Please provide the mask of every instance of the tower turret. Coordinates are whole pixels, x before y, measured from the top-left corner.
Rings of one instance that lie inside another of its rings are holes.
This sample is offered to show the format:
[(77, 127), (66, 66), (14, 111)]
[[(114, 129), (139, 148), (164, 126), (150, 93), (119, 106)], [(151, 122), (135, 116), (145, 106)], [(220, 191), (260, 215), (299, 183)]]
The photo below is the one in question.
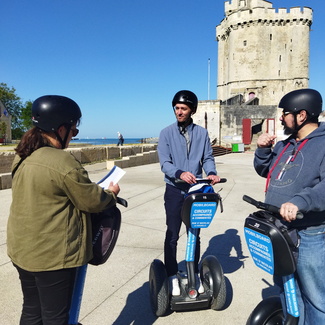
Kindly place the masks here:
[(225, 2), (225, 17), (216, 28), (216, 35), (218, 42), (218, 69), (217, 98), (223, 101), (237, 95), (242, 95), (244, 102), (254, 97), (258, 97), (260, 105), (273, 105), (286, 93), (295, 89), (308, 87), (309, 77), (309, 53), (310, 27), (312, 23), (312, 9), (308, 7), (281, 8), (277, 10), (273, 7), (271, 2), (262, 0), (234, 0)]

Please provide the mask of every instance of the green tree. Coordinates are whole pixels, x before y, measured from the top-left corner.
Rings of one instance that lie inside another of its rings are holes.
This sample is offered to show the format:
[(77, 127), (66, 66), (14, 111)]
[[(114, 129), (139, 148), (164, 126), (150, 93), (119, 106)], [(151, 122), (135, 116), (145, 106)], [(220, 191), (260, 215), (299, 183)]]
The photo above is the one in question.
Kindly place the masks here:
[(33, 102), (29, 100), (25, 103), (24, 107), (22, 107), (20, 116), (21, 122), (21, 127), (23, 132), (25, 132), (31, 128), (33, 126), (32, 121), (32, 106)]
[(0, 83), (0, 99), (6, 108), (9, 114), (11, 115), (12, 119), (12, 129), (18, 128), (20, 125), (20, 114), (22, 106), (21, 98), (20, 97), (16, 95), (16, 89), (12, 87), (10, 88), (4, 83)]
[(6, 124), (4, 121), (0, 121), (0, 138), (4, 138), (6, 134), (7, 129), (7, 125)]
[(16, 94), (16, 90), (14, 87), (10, 87), (5, 83), (0, 83), (0, 99), (6, 108), (6, 109), (11, 116), (11, 130), (13, 139), (20, 139), (25, 131), (32, 127), (31, 112), (32, 101), (28, 101), (23, 105), (21, 98)]

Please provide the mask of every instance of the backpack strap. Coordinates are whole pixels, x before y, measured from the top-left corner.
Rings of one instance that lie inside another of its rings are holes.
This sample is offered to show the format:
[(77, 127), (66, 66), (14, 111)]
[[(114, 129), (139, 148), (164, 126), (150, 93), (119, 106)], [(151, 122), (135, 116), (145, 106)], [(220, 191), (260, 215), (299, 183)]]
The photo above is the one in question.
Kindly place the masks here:
[(12, 178), (13, 178), (17, 170), (23, 161), (24, 160), (22, 157), (21, 159), (18, 163), (13, 170), (11, 176), (12, 174)]

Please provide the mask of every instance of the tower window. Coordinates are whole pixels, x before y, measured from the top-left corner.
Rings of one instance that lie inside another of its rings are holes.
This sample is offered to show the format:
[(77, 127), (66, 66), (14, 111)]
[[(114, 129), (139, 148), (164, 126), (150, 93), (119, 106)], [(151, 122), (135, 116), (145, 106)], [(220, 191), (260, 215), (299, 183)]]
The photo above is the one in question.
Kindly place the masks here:
[(272, 34), (270, 34), (270, 40), (272, 40)]
[(243, 42), (244, 47), (245, 46), (247, 45), (247, 41), (245, 39)]

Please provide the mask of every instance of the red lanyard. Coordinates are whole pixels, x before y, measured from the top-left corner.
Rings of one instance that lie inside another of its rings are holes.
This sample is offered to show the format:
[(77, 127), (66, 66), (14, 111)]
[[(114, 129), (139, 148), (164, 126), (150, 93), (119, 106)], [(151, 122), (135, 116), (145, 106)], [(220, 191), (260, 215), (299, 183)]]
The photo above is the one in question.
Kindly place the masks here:
[[(274, 164), (270, 170), (267, 176), (265, 192), (267, 192), (270, 183), (271, 177), (271, 176), (275, 168), (278, 164), (281, 158), (287, 149), (290, 145), (290, 143), (288, 143), (281, 152), (279, 156)], [(308, 140), (309, 139), (305, 139), (299, 146), (297, 150), (292, 154), (286, 162), (286, 163), (280, 172), (279, 175), (284, 172), (285, 168), (286, 165), (294, 161), (299, 151), (301, 150)]]

